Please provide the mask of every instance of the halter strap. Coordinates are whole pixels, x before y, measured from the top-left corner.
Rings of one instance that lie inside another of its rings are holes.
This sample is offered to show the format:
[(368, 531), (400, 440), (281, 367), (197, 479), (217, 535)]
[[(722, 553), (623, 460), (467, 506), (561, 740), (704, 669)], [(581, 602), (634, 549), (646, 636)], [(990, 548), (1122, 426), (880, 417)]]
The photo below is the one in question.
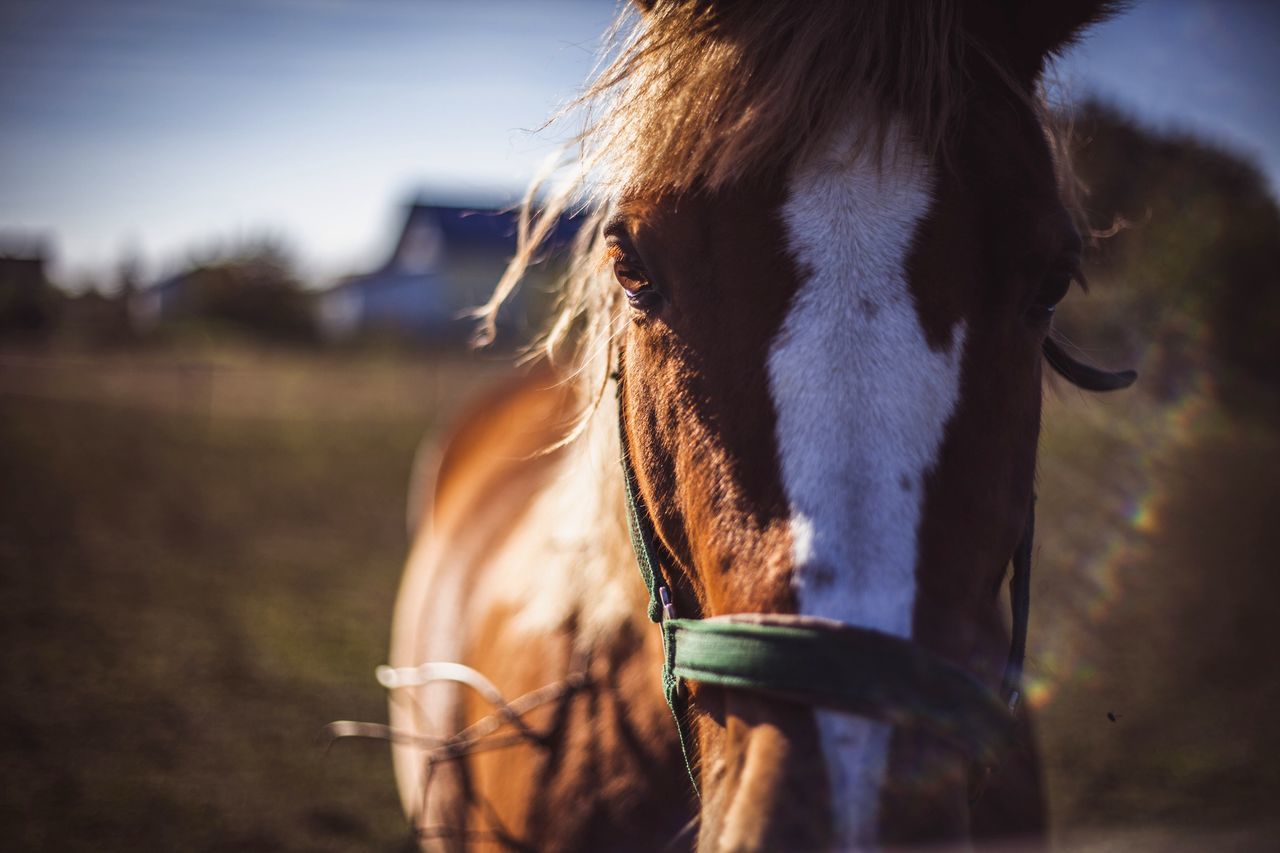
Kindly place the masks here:
[(960, 748), (978, 761), (992, 761), (1012, 740), (1009, 711), (993, 692), (966, 672), (912, 642), (882, 632), (830, 620), (799, 616), (749, 614), (697, 619), (674, 619), (664, 622), (664, 633), (671, 638), (667, 666), (677, 678), (730, 688), (751, 690), (793, 702), (853, 713), (895, 724), (924, 729)]
[(839, 710), (928, 731), (962, 749), (975, 761), (989, 764), (1013, 742), (1014, 715), (1019, 699), (1029, 617), (1032, 541), (1034, 530), (1034, 497), (1023, 536), (1014, 553), (1011, 581), (1012, 639), (1000, 697), (967, 672), (911, 641), (877, 631), (831, 620), (792, 615), (740, 614), (702, 619), (678, 618), (658, 555), (665, 552), (639, 489), (626, 435), (620, 372), (616, 374), (621, 454), (629, 533), (641, 575), (649, 592), (648, 617), (662, 628), (664, 655), (662, 678), (665, 697), (674, 717), (682, 753), (695, 793), (699, 791), (692, 764), (683, 680), (755, 692), (798, 703)]

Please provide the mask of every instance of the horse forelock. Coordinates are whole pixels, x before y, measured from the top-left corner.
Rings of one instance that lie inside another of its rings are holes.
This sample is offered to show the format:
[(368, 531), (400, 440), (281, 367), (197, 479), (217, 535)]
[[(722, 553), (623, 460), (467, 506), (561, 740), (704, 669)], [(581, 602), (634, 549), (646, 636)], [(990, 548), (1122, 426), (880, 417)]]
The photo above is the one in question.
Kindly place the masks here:
[[(650, 12), (627, 20), (615, 58), (598, 76), (583, 98), (594, 108), (582, 136), (588, 151), (600, 151), (605, 183), (625, 189), (678, 193), (701, 185), (713, 190), (748, 175), (787, 168), (853, 115), (906, 118), (930, 156), (942, 145), (963, 94), (963, 53), (966, 41), (954, 0), (926, 0), (908, 5), (890, 0), (816, 0), (802, 4), (740, 3), (658, 3)], [(875, 142), (885, 122), (867, 121), (859, 128), (869, 133), (859, 143)]]

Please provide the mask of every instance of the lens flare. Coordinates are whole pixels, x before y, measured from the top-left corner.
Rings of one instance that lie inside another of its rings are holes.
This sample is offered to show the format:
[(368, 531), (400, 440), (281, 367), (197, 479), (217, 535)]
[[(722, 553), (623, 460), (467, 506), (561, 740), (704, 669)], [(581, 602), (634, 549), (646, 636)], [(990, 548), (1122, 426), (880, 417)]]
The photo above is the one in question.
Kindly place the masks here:
[[(1137, 390), (1121, 416), (1096, 407), (1081, 414), (1093, 434), (1082, 437), (1089, 444), (1100, 443), (1099, 434), (1119, 442), (1118, 453), (1101, 457), (1101, 464), (1087, 467), (1074, 458), (1059, 459), (1044, 467), (1052, 470), (1043, 489), (1048, 495), (1056, 479), (1075, 483), (1092, 505), (1086, 518), (1095, 529), (1053, 534), (1054, 541), (1037, 554), (1065, 601), (1054, 601), (1039, 610), (1048, 617), (1037, 632), (1033, 627), (1033, 647), (1024, 681), (1025, 696), (1033, 709), (1047, 708), (1065, 689), (1087, 686), (1098, 678), (1101, 652), (1092, 641), (1093, 628), (1104, 622), (1124, 599), (1128, 579), (1150, 567), (1152, 546), (1165, 531), (1164, 510), (1170, 498), (1162, 476), (1175, 458), (1200, 441), (1219, 419), (1212, 381), (1201, 360), (1194, 360), (1175, 384), (1182, 391), (1166, 402)], [(1154, 350), (1143, 361), (1152, 375), (1159, 375), (1161, 352)], [(1096, 530), (1099, 513), (1116, 523), (1112, 530)], [(1080, 398), (1071, 398), (1059, 415), (1071, 418)], [(1099, 477), (1098, 481), (1079, 481), (1079, 477)], [(1198, 334), (1191, 347), (1204, 340)]]

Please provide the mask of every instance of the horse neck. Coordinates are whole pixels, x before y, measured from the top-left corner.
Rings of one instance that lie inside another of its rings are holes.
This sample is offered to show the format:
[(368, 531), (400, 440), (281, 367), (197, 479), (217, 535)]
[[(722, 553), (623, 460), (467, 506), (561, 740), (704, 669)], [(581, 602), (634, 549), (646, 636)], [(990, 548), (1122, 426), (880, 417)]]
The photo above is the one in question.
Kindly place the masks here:
[(648, 628), (646, 615), (647, 595), (639, 576), (628, 535), (618, 432), (617, 405), (614, 396), (606, 392), (588, 420), (582, 434), (561, 450), (561, 463), (541, 494), (536, 499), (544, 511), (534, 514), (550, 521), (548, 551), (554, 557), (535, 572), (529, 572), (531, 605), (525, 612), (548, 616), (559, 625), (573, 624), (577, 647), (584, 650), (604, 648), (626, 628)]

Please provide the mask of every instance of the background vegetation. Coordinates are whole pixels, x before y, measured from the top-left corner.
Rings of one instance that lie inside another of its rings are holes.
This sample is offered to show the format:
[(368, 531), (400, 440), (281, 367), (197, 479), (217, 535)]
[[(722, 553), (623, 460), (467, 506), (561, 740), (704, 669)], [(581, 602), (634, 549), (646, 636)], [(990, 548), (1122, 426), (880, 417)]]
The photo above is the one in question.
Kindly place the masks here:
[(1249, 409), (1263, 404), (1258, 393), (1280, 387), (1280, 337), (1275, 333), (1280, 307), (1280, 211), (1264, 176), (1249, 159), (1179, 131), (1152, 132), (1096, 100), (1081, 105), (1069, 119), (1073, 140), (1073, 164), (1084, 191), (1081, 200), (1089, 229), (1098, 234), (1088, 273), (1097, 286), (1090, 299), (1071, 301), (1058, 326), (1068, 335), (1130, 362), (1149, 356), (1144, 384), (1169, 398), (1185, 388), (1185, 380), (1207, 370), (1222, 396)]

